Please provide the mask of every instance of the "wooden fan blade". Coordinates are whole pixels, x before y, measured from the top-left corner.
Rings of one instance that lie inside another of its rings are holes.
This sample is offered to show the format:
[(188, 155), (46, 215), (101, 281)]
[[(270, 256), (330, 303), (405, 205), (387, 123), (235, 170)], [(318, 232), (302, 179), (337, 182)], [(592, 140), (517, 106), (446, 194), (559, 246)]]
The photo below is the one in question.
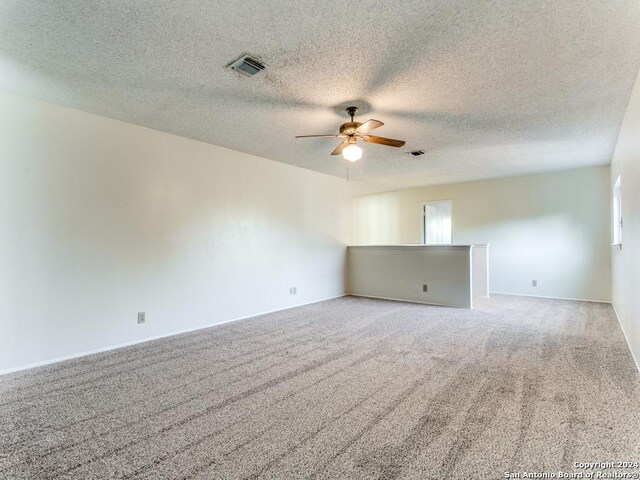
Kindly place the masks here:
[(331, 154), (332, 155), (337, 155), (341, 154), (344, 148), (349, 145), (348, 140), (345, 140), (336, 147)]
[(366, 133), (373, 130), (378, 128), (384, 125), (384, 123), (380, 121), (374, 119), (370, 119), (361, 125), (356, 129), (355, 128), (355, 133), (360, 134)]
[(387, 138), (376, 136), (366, 136), (362, 139), (367, 142), (379, 144), (388, 146), (397, 147), (402, 147), (406, 143), (405, 141)]
[(322, 137), (330, 137), (332, 138), (344, 136), (345, 135), (339, 134), (327, 134), (325, 135), (305, 135), (295, 136), (295, 138), (303, 138)]

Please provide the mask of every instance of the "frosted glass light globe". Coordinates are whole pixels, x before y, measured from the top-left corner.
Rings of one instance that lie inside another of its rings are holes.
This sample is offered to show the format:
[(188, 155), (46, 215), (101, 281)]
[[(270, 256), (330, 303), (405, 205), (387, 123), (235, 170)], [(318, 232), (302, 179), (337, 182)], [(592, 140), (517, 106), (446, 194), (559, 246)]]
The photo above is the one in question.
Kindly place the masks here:
[(342, 155), (344, 159), (349, 161), (354, 162), (361, 159), (363, 152), (362, 148), (354, 144), (350, 144), (342, 150)]

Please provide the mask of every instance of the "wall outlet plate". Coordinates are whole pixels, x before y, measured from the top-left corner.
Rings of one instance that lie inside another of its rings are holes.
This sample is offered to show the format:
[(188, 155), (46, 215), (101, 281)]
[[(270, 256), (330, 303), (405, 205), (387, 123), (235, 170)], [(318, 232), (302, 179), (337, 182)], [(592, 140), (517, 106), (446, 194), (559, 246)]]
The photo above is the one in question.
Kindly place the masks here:
[(290, 295), (296, 295), (297, 293), (297, 287), (290, 287), (289, 291)]
[(428, 284), (423, 284), (423, 286), (422, 291), (424, 292), (428, 292)]
[(145, 316), (145, 312), (138, 312), (137, 323), (140, 324), (145, 323), (146, 319)]
[(537, 280), (532, 280), (532, 285), (533, 287), (537, 287), (538, 286), (537, 284)]

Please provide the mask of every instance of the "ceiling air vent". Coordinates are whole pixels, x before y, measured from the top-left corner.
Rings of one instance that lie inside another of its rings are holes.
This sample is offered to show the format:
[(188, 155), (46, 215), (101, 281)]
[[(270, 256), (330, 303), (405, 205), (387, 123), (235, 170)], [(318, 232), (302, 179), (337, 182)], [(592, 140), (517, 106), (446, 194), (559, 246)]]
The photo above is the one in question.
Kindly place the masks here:
[(411, 151), (407, 152), (408, 155), (415, 156), (420, 156), (425, 154), (425, 151), (423, 150), (413, 150), (415, 151)]
[(265, 69), (266, 65), (248, 55), (243, 55), (238, 59), (229, 64), (227, 67), (244, 75), (250, 77), (255, 75), (259, 73)]

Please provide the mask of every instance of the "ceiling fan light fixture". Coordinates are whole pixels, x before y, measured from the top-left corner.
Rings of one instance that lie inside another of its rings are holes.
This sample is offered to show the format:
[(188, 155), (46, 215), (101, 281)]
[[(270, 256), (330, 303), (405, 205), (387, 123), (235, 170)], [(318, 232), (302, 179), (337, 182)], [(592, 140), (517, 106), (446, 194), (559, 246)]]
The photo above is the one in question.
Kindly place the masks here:
[(365, 142), (395, 147), (401, 147), (405, 144), (405, 140), (400, 140), (370, 135), (369, 132), (378, 128), (385, 124), (378, 120), (370, 119), (363, 123), (354, 121), (354, 117), (358, 108), (353, 106), (346, 109), (352, 121), (340, 125), (339, 134), (305, 135), (295, 137), (298, 138), (323, 137), (346, 138), (331, 153), (331, 155), (342, 155), (345, 160), (352, 162), (360, 160), (363, 154), (363, 149), (356, 145), (359, 138)]
[(362, 148), (355, 144), (350, 144), (342, 150), (342, 155), (345, 160), (352, 162), (354, 162), (361, 159), (363, 152)]

